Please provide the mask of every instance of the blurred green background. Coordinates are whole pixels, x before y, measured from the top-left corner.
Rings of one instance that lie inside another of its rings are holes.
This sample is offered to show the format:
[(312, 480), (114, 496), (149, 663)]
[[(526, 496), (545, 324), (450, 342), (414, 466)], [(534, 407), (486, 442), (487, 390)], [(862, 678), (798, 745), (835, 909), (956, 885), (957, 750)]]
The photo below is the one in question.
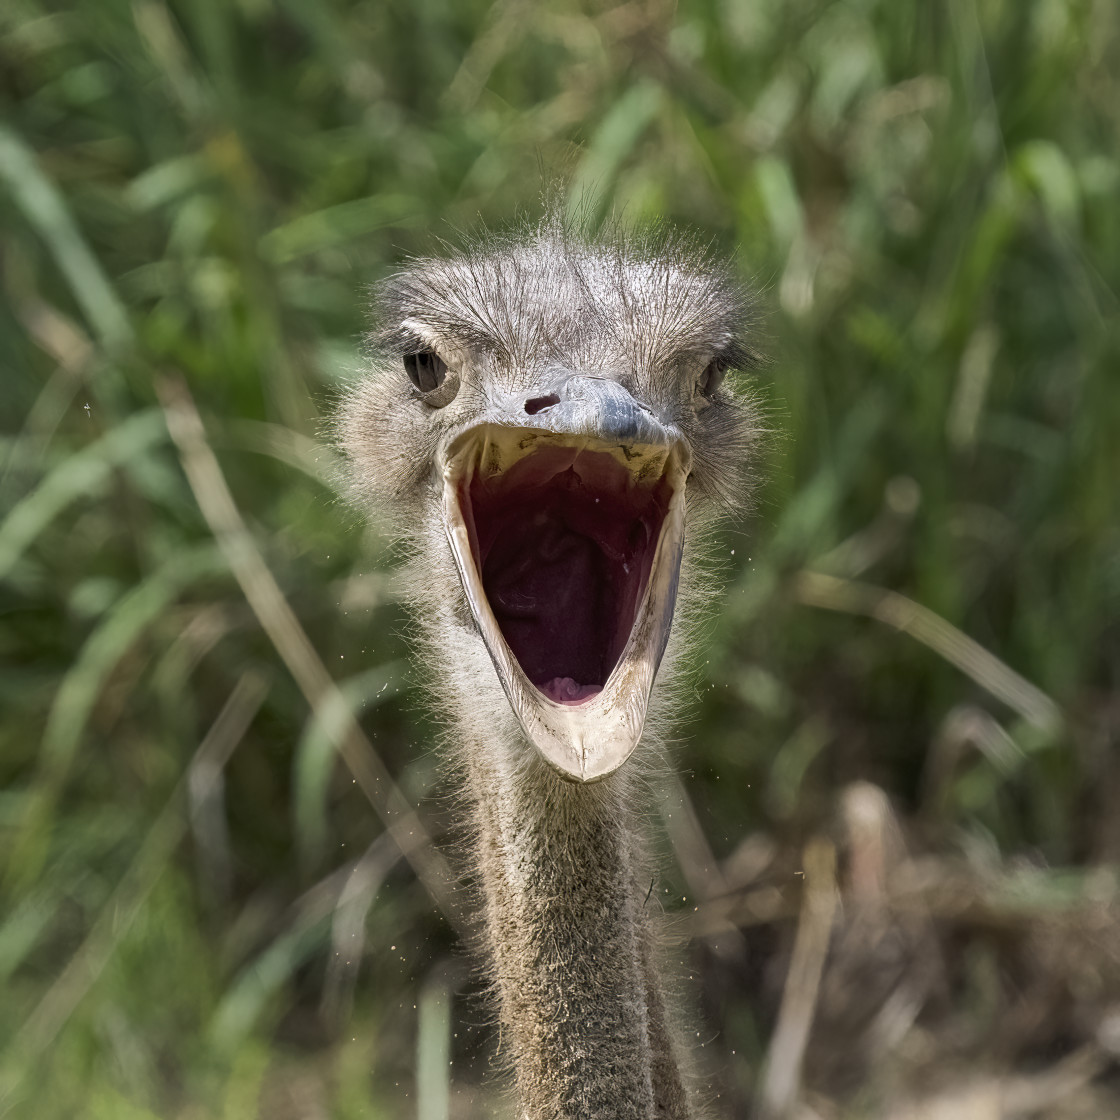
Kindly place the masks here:
[(453, 927), (402, 860), (337, 747), (378, 797), (378, 759), (455, 864), (455, 809), (409, 664), (388, 543), (340, 502), (323, 426), (339, 388), (359, 372), (367, 287), (404, 257), (478, 226), (537, 212), (543, 185), (560, 176), (571, 204), (595, 192), (593, 220), (666, 218), (708, 234), (762, 291), (772, 365), (755, 378), (771, 432), (756, 512), (720, 540), (729, 593), (710, 626), (677, 756), (683, 776), (660, 796), (661, 897), (675, 935), (673, 954), (716, 1113), (737, 1118), (768, 1095), (762, 1074), (782, 1003), (802, 895), (801, 848), (815, 837), (840, 855), (836, 915), (794, 1116), (917, 1116), (975, 1085), (945, 1116), (1120, 1116), (1120, 757), (1120, 326), (1120, 8), (1111, 0), (714, 0), (692, 3), (400, 0), (6, 0), (0, 26), (0, 1116), (47, 1118), (470, 1118), (506, 1115), (493, 1021)]

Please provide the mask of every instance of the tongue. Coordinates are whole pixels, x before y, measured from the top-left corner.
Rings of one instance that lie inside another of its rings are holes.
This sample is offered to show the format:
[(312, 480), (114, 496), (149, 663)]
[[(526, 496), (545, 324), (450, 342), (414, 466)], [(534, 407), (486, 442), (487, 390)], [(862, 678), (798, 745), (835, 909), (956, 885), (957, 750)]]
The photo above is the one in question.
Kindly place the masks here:
[(577, 704), (601, 692), (601, 686), (595, 685), (581, 684), (570, 677), (555, 677), (539, 686), (541, 691), (550, 699), (561, 704)]
[(611, 634), (617, 623), (616, 593), (611, 562), (605, 557), (599, 540), (575, 527), (580, 504), (578, 492), (558, 487), (551, 492), (533, 492), (510, 499), (496, 521), (500, 526), (483, 563), (483, 582), (498, 624), (530, 680), (547, 693), (551, 681), (562, 692), (589, 685), (601, 687), (614, 664)]

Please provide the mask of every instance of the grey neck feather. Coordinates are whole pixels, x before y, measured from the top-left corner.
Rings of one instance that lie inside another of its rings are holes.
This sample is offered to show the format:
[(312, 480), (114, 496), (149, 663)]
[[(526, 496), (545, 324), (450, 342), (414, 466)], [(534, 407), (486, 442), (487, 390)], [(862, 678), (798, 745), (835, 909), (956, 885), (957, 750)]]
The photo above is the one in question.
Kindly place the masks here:
[(576, 786), (542, 768), (510, 773), (481, 744), (467, 753), (493, 977), (500, 1004), (502, 1056), (514, 1067), (522, 1120), (684, 1120), (691, 1115), (671, 1047), (662, 998), (653, 969), (651, 935), (645, 915), (647, 866), (635, 820), (635, 803), (642, 801), (630, 772), (624, 770), (593, 786)]

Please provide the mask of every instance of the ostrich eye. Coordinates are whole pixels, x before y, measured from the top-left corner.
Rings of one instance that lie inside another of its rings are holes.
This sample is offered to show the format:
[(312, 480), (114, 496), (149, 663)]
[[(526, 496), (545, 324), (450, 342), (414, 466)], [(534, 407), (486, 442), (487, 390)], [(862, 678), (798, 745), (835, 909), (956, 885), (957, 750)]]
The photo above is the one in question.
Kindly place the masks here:
[(700, 375), (696, 383), (696, 391), (705, 398), (710, 398), (722, 383), (726, 369), (726, 364), (723, 359), (717, 358), (709, 362)]
[(443, 384), (447, 375), (447, 364), (432, 350), (423, 350), (403, 356), (405, 368), (411, 381), (418, 391), (423, 394), (431, 393)]

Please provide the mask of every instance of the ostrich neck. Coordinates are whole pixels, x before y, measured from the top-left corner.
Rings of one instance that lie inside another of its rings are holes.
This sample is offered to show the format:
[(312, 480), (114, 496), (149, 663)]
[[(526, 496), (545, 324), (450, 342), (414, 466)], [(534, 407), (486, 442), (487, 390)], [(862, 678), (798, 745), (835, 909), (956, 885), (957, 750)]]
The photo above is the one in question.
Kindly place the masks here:
[(650, 934), (644, 914), (648, 882), (635, 822), (636, 781), (624, 771), (590, 787), (568, 783), (537, 765), (508, 773), (481, 749), (468, 752), (488, 941), (501, 1014), (500, 1049), (515, 1071), (522, 1120), (684, 1120), (689, 1114), (666, 1028), (661, 992), (653, 975)]

